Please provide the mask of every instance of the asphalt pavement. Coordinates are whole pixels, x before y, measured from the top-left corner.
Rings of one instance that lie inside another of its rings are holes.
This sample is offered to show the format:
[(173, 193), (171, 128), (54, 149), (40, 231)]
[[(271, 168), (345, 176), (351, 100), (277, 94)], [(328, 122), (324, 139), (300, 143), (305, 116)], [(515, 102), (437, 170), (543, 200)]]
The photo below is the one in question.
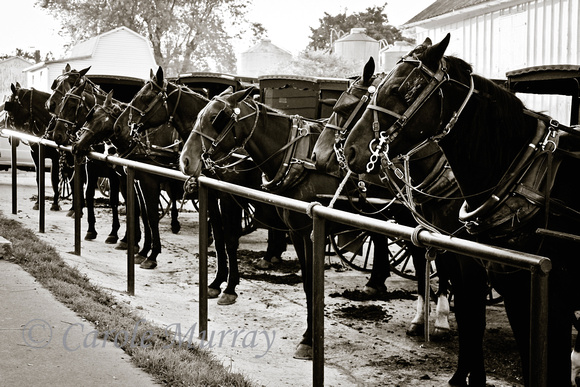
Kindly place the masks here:
[(17, 264), (10, 261), (11, 243), (0, 236), (0, 318), (0, 387), (23, 386), (81, 386), (85, 387), (96, 386), (159, 386), (147, 373), (132, 364), (129, 356), (112, 342), (99, 339), (92, 332), (94, 327), (58, 301), (29, 274)]

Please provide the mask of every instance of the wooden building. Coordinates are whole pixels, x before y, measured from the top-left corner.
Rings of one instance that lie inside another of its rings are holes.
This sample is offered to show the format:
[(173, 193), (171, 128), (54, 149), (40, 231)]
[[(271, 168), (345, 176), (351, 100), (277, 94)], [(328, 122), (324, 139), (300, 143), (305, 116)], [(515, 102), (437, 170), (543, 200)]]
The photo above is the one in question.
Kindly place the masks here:
[(90, 66), (89, 75), (110, 75), (145, 79), (149, 79), (151, 70), (156, 71), (157, 67), (149, 40), (126, 27), (119, 27), (89, 39), (74, 46), (71, 51), (70, 56), (56, 60), (38, 63), (25, 69), (29, 86), (48, 92), (54, 79), (61, 74), (66, 64), (70, 64), (73, 69), (80, 70)]
[[(578, 0), (437, 0), (402, 26), (409, 33), (420, 43), (428, 36), (434, 42), (440, 41), (447, 33), (451, 33), (451, 42), (446, 54), (460, 57), (473, 65), (475, 73), (494, 79), (506, 79), (506, 72), (532, 66), (580, 63), (580, 5)], [(570, 110), (570, 102), (559, 97), (521, 96), (530, 108), (547, 111), (558, 120), (567, 124)]]

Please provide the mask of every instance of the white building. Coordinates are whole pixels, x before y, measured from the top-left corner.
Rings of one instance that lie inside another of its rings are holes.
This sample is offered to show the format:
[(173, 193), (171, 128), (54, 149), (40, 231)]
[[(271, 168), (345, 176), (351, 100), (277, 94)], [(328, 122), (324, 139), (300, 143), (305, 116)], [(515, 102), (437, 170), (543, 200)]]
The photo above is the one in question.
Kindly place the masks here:
[(89, 75), (112, 75), (139, 78), (145, 80), (149, 79), (151, 70), (156, 71), (157, 67), (149, 40), (126, 27), (119, 27), (89, 39), (74, 46), (69, 57), (51, 61), (41, 62), (25, 69), (29, 86), (44, 91), (50, 92), (50, 87), (54, 79), (61, 74), (67, 63), (71, 65), (72, 69), (80, 70), (90, 66)]
[[(461, 58), (472, 64), (475, 73), (494, 79), (505, 79), (506, 72), (524, 67), (557, 64), (580, 64), (580, 6), (578, 0), (437, 0), (401, 27), (413, 32), (418, 44), (428, 36), (434, 43), (440, 41), (447, 33), (451, 33), (451, 40), (447, 53)], [(533, 109), (547, 111), (555, 118), (564, 123), (569, 121), (570, 107), (569, 102), (560, 97), (521, 96), (527, 106)]]

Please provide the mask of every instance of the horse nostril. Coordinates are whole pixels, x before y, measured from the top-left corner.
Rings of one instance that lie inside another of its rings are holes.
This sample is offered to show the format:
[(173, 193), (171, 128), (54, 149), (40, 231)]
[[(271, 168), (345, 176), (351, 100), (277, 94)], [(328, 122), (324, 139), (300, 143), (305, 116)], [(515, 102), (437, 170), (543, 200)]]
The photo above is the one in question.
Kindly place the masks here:
[(313, 162), (316, 162), (316, 153), (313, 152), (311, 158)]

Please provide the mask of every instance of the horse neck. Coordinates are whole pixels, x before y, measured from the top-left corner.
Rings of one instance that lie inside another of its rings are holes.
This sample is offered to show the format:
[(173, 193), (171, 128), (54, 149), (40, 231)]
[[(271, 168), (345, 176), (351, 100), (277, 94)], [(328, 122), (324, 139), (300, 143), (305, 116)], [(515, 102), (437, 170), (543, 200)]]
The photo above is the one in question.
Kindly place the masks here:
[[(291, 122), (291, 118), (282, 114), (271, 112), (267, 112), (267, 108), (263, 108), (258, 117), (253, 134), (249, 138), (244, 148), (259, 167), (262, 172), (270, 179), (274, 178), (283, 161), (283, 154), (280, 150), (286, 145), (289, 138)], [(246, 117), (247, 122), (246, 127), (251, 131), (256, 117)]]
[[(187, 140), (192, 130), (198, 114), (207, 104), (209, 101), (201, 95), (193, 92), (181, 90), (177, 92), (181, 96), (175, 95), (175, 102), (171, 101), (171, 105), (168, 104), (169, 114), (173, 114), (172, 119), (172, 123), (183, 141)], [(179, 102), (177, 102), (177, 98), (179, 98)]]
[(448, 135), (441, 140), (439, 144), (448, 161), (463, 195), (467, 197), (467, 201), (471, 208), (479, 205), (488, 198), (492, 190), (498, 184), (520, 152), (527, 147), (537, 128), (537, 121), (521, 112), (515, 111), (511, 113), (510, 122), (500, 121), (485, 118), (497, 116), (490, 111), (474, 113), (481, 105), (476, 102), (469, 104), (456, 124)]

